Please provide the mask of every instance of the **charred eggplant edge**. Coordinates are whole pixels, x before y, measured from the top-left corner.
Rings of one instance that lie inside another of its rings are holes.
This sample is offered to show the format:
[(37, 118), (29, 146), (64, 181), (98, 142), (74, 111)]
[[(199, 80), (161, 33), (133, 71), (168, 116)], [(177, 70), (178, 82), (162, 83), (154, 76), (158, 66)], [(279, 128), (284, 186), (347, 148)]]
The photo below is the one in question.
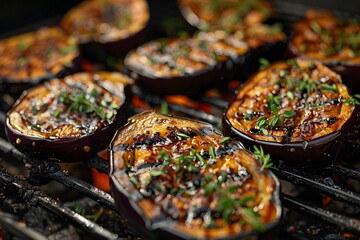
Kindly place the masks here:
[[(27, 95), (29, 91), (36, 88), (36, 86), (24, 91), (20, 97), (17, 100), (11, 109), (7, 112), (5, 126), (5, 132), (9, 142), (22, 152), (27, 153), (34, 157), (59, 162), (71, 162), (82, 161), (94, 155), (99, 151), (106, 148), (117, 128), (125, 124), (130, 115), (131, 89), (131, 81), (124, 88), (123, 96), (125, 100), (118, 110), (114, 122), (91, 133), (80, 138), (56, 139), (50, 139), (32, 136), (27, 134), (24, 134), (12, 127), (10, 123), (9, 115), (21, 102)], [(103, 144), (96, 144), (94, 147), (94, 139), (106, 139)], [(58, 156), (63, 156), (63, 158), (59, 158)]]
[[(120, 128), (116, 133), (108, 148), (109, 170), (110, 183), (112, 191), (120, 209), (127, 212), (125, 215), (132, 215), (131, 220), (137, 223), (134, 228), (143, 235), (151, 238), (149, 239), (158, 239), (159, 236), (176, 237), (176, 239), (194, 239), (194, 236), (183, 233), (171, 227), (176, 224), (176, 220), (166, 219), (156, 219), (152, 221), (146, 217), (136, 202), (145, 198), (138, 192), (129, 192), (124, 185), (132, 185), (125, 171), (121, 172), (115, 168), (114, 164), (113, 149), (113, 143), (117, 136), (118, 132), (132, 124), (130, 118), (127, 124)], [(281, 187), (278, 179), (270, 170), (266, 170), (269, 176), (274, 182), (274, 190), (271, 195), (271, 202), (273, 203), (275, 212), (275, 220), (265, 225), (265, 233), (272, 229), (280, 222), (282, 215), (282, 210), (280, 198)], [(228, 237), (209, 238), (209, 239), (220, 240), (233, 240), (258, 234), (261, 234), (258, 230), (252, 229), (253, 230), (241, 232), (232, 236)], [(161, 114), (162, 116), (166, 116), (178, 119), (180, 120), (191, 121), (201, 125), (201, 129), (208, 128), (212, 132), (222, 135), (221, 133), (214, 128), (211, 124), (201, 121), (193, 120), (183, 117)], [(122, 176), (126, 182), (122, 185), (116, 177)], [(241, 149), (251, 154), (253, 154), (244, 148), (241, 142), (237, 141)], [(154, 111), (147, 111), (137, 115), (147, 114)]]

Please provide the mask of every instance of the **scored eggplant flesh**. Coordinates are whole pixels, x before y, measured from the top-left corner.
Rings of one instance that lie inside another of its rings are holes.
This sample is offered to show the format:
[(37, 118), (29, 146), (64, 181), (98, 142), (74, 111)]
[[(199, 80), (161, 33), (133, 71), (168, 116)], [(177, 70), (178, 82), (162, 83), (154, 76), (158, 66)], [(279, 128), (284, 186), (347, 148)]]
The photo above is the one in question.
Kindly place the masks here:
[(146, 25), (149, 19), (149, 11), (148, 6), (145, 0), (107, 0), (103, 1), (86, 1), (71, 9), (63, 18), (60, 25), (68, 32), (72, 34), (80, 43), (84, 43), (93, 41), (102, 43), (111, 42), (127, 38), (141, 31)]
[(320, 61), (341, 75), (344, 82), (350, 89), (352, 92), (357, 93), (360, 89), (360, 81), (358, 81), (357, 77), (360, 73), (360, 49), (359, 45), (360, 37), (360, 25), (358, 20), (350, 18), (346, 19), (342, 19), (327, 11), (311, 10), (313, 11), (308, 11), (305, 18), (295, 23), (292, 35), (288, 45), (288, 51), (291, 56), (296, 57), (303, 57)]
[[(357, 109), (352, 98), (349, 93), (347, 87), (343, 85), (340, 76), (319, 62), (301, 59), (292, 59), (286, 62), (278, 62), (259, 72), (247, 81), (240, 89), (236, 97), (230, 104), (224, 114), (224, 119), (223, 123), (225, 132), (248, 144), (261, 143), (272, 156), (280, 157), (285, 161), (291, 162), (293, 160), (290, 156), (294, 155), (296, 159), (301, 158), (306, 162), (308, 157), (313, 160), (318, 159), (323, 155), (332, 159), (336, 157), (338, 146), (330, 150), (331, 154), (324, 152), (322, 148), (329, 148), (334, 145), (338, 145), (340, 135), (352, 129), (356, 123)], [(306, 154), (301, 156), (300, 152)]]
[(239, 1), (233, 0), (221, 0), (223, 1), (215, 0), (178, 0), (179, 7), (183, 15), (187, 20), (191, 24), (202, 30), (209, 30), (220, 29), (228, 31), (233, 31), (244, 27), (262, 23), (268, 19), (273, 13), (271, 4), (267, 1), (261, 0), (243, 0)]
[(56, 158), (66, 161), (77, 158), (83, 152), (85, 156), (89, 155), (106, 146), (109, 142), (116, 128), (125, 123), (127, 114), (124, 110), (127, 101), (126, 90), (133, 80), (119, 73), (97, 72), (99, 73), (80, 73), (68, 76), (62, 79), (53, 79), (29, 90), (24, 93), (15, 104), (13, 108), (8, 112), (6, 122), (6, 130), (9, 141), (22, 151), (32, 155)]
[(49, 27), (45, 28), (42, 28), (37, 31), (11, 37), (0, 41), (0, 78), (4, 83), (11, 82), (17, 83), (34, 81), (54, 77), (60, 73), (66, 68), (71, 68), (74, 60), (79, 56), (76, 40), (68, 35), (62, 30), (56, 27)]
[(360, 61), (360, 47), (359, 43), (360, 39), (360, 24), (355, 20), (351, 21), (351, 19), (347, 21), (338, 18), (330, 12), (324, 11), (308, 11), (306, 17), (306, 18), (295, 23), (294, 30), (289, 46), (290, 50), (294, 52), (298, 56), (305, 56), (322, 62), (326, 64), (330, 64), (333, 62), (339, 62), (344, 61), (350, 64), (358, 64)]
[(128, 55), (125, 62), (128, 67), (136, 72), (141, 72), (142, 74), (154, 77), (168, 77), (181, 76), (189, 74), (193, 74), (200, 71), (204, 71), (217, 65), (216, 56), (205, 42), (190, 38), (186, 39), (161, 39), (149, 42), (139, 47), (133, 52)]
[[(148, 237), (168, 236), (172, 239), (220, 239), (228, 237), (232, 239), (243, 236), (254, 234), (254, 229), (261, 231), (267, 230), (278, 221), (281, 211), (278, 204), (278, 183), (272, 174), (265, 170), (260, 170), (260, 164), (251, 153), (243, 149), (239, 142), (224, 138), (209, 124), (190, 120), (162, 115), (150, 111), (131, 117), (128, 124), (119, 130), (113, 140), (109, 149), (110, 163), (110, 175), (115, 198), (120, 209), (134, 227)], [(142, 219), (142, 224), (136, 219)]]

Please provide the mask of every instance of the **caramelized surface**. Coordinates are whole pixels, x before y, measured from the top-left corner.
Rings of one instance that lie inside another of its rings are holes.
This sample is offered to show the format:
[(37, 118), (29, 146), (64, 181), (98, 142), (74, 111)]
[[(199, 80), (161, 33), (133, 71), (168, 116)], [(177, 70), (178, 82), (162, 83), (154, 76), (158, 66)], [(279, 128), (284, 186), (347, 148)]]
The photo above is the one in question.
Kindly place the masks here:
[(9, 122), (12, 127), (23, 134), (43, 138), (47, 138), (51, 139), (81, 137), (97, 131), (98, 129), (111, 124), (114, 120), (118, 110), (124, 102), (125, 98), (124, 93), (124, 86), (129, 83), (129, 79), (122, 75), (115, 73), (98, 72), (93, 74), (87, 73), (80, 73), (68, 76), (63, 79), (54, 79), (34, 88), (30, 89), (27, 93), (8, 114)]
[(145, 0), (93, 0), (91, 1), (85, 1), (69, 11), (62, 20), (61, 25), (64, 29), (75, 37), (81, 42), (97, 41), (98, 42), (110, 42), (126, 38), (142, 30), (149, 20), (149, 13), (148, 6)]
[(343, 20), (338, 18), (329, 12), (315, 11), (308, 11), (306, 18), (297, 22), (294, 27), (294, 32), (290, 44), (290, 49), (299, 55), (302, 55), (325, 62), (344, 61), (351, 63), (360, 63), (360, 25), (358, 21), (354, 20)]
[(204, 30), (209, 30), (220, 29), (228, 31), (232, 31), (240, 29), (245, 26), (249, 26), (264, 22), (265, 20), (269, 18), (272, 13), (272, 8), (269, 2), (262, 0), (214, 0), (178, 0), (181, 9), (184, 15), (190, 23)]
[(0, 78), (9, 79), (13, 81), (20, 81), (51, 77), (63, 70), (65, 66), (71, 66), (73, 61), (79, 54), (75, 40), (63, 32), (60, 28), (53, 27), (51, 28), (43, 28), (37, 31), (8, 38), (0, 41)]
[(125, 60), (126, 65), (133, 70), (147, 76), (158, 77), (168, 77), (181, 76), (189, 74), (195, 74), (204, 71), (209, 70), (217, 64), (217, 55), (213, 53), (206, 42), (191, 38), (185, 39), (161, 39), (149, 42), (139, 47), (128, 55)]
[(160, 115), (153, 112), (146, 112), (133, 117), (128, 124), (118, 132), (112, 143), (111, 154), (113, 169), (113, 175), (129, 194), (136, 196), (139, 192), (141, 197), (137, 203), (146, 218), (155, 219), (161, 214), (165, 215), (165, 218), (175, 220), (175, 230), (194, 237), (225, 237), (252, 229), (265, 230), (264, 226), (276, 219), (275, 205), (271, 201), (273, 191), (275, 191), (275, 182), (266, 171), (261, 171), (258, 161), (248, 152), (241, 149), (238, 142), (227, 141), (208, 124)]
[(232, 126), (241, 132), (255, 139), (268, 141), (285, 143), (290, 142), (301, 142), (318, 138), (340, 130), (345, 123), (349, 120), (355, 110), (355, 106), (351, 101), (350, 96), (346, 87), (342, 83), (339, 76), (318, 62), (307, 61), (299, 59), (293, 59), (293, 61), (275, 63), (268, 68), (259, 72), (253, 77), (245, 83), (234, 100), (229, 107), (226, 113), (226, 117), (230, 122)]

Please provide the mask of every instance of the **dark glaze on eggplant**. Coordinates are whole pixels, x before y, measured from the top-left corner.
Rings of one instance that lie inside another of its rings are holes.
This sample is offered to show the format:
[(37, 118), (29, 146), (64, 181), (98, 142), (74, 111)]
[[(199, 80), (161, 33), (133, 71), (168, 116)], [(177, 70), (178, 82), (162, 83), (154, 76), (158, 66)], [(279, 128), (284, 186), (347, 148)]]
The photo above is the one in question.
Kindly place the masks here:
[(6, 83), (9, 82), (20, 83), (26, 81), (36, 81), (40, 79), (50, 78), (56, 76), (65, 68), (69, 68), (72, 66), (74, 59), (78, 57), (79, 54), (76, 41), (59, 28), (55, 27), (43, 28), (37, 31), (16, 36), (5, 39), (0, 41), (0, 80)]
[[(297, 158), (303, 158), (304, 163), (308, 157), (315, 160), (325, 154), (330, 157), (320, 146), (329, 147), (338, 141), (341, 132), (345, 132), (354, 127), (357, 110), (346, 86), (342, 84), (340, 76), (318, 62), (299, 59), (293, 59), (286, 62), (280, 62), (273, 64), (268, 68), (259, 72), (250, 79), (239, 89), (239, 93), (229, 106), (224, 115), (224, 126), (225, 132), (248, 144), (260, 143), (264, 146), (265, 150), (274, 156), (279, 157), (292, 161), (292, 154)], [(331, 151), (333, 160), (336, 155), (338, 147), (334, 147)], [(306, 155), (298, 155), (302, 152)]]
[(223, 55), (218, 55), (213, 51), (207, 42), (194, 38), (179, 38), (177, 39), (160, 39), (148, 42), (140, 46), (128, 54), (125, 59), (125, 65), (146, 89), (159, 94), (179, 94), (194, 95), (207, 89), (222, 80), (226, 73), (226, 63), (230, 57)]
[(208, 43), (209, 47), (218, 55), (225, 55), (231, 57), (232, 59), (236, 59), (241, 56), (253, 49), (258, 49), (268, 44), (274, 44), (284, 42), (286, 38), (281, 28), (277, 25), (256, 24), (246, 28), (242, 28), (238, 30), (231, 33), (224, 30), (206, 31), (208, 32), (202, 31), (197, 34), (197, 38)]
[(309, 11), (306, 16), (306, 18), (295, 23), (294, 30), (289, 46), (290, 50), (299, 56), (304, 56), (321, 61), (326, 64), (330, 64), (333, 62), (339, 62), (344, 61), (350, 64), (359, 64), (360, 60), (360, 24), (355, 21), (348, 21), (337, 18), (336, 16), (329, 12), (321, 11)]
[(245, 26), (249, 26), (264, 22), (272, 15), (272, 7), (269, 2), (262, 0), (240, 0), (242, 1), (234, 0), (177, 0), (182, 13), (189, 23), (203, 30), (207, 30), (222, 29), (228, 31), (232, 31), (237, 30)]
[[(132, 81), (125, 76), (118, 73), (99, 72), (97, 73), (80, 73), (68, 76), (63, 79), (55, 79), (51, 80), (31, 89), (24, 93), (7, 115), (6, 126), (7, 134), (10, 142), (23, 151), (32, 153), (39, 156), (59, 158), (66, 161), (65, 155), (72, 159), (78, 157), (77, 151), (83, 152), (86, 156), (90, 151), (95, 152), (101, 147), (105, 147), (114, 132), (114, 126), (118, 127), (126, 121), (127, 112), (120, 112), (119, 110), (124, 108), (126, 100), (125, 90)], [(67, 148), (67, 143), (75, 144)], [(43, 145), (49, 145), (47, 150)], [(59, 151), (63, 147), (64, 152)]]
[(141, 31), (146, 25), (149, 19), (149, 12), (147, 2), (144, 0), (94, 0), (90, 1), (85, 1), (72, 9), (65, 15), (61, 22), (61, 26), (68, 32), (78, 39), (80, 43), (85, 43), (93, 41), (103, 43), (116, 41), (127, 38)]
[[(112, 142), (109, 154), (110, 158), (110, 174), (116, 199), (119, 207), (128, 218), (135, 220), (140, 215), (144, 222), (133, 223), (135, 228), (146, 228), (142, 224), (146, 224), (150, 232), (144, 233), (149, 237), (166, 236), (172, 239), (216, 239), (228, 237), (232, 239), (250, 234), (255, 229), (264, 231), (277, 220), (280, 215), (280, 209), (276, 205), (277, 193), (276, 180), (265, 170), (261, 172), (259, 163), (252, 154), (242, 148), (240, 143), (223, 137), (209, 124), (157, 114), (153, 112), (145, 112), (130, 119), (128, 124), (118, 131)], [(234, 204), (233, 209), (226, 204)], [(128, 209), (129, 202), (133, 209)]]
[(142, 74), (154, 77), (172, 77), (188, 75), (208, 70), (217, 64), (217, 56), (214, 54), (206, 43), (196, 39), (188, 38), (186, 39), (161, 39), (149, 42), (139, 47), (127, 56), (125, 63), (128, 67), (136, 72), (140, 72)]

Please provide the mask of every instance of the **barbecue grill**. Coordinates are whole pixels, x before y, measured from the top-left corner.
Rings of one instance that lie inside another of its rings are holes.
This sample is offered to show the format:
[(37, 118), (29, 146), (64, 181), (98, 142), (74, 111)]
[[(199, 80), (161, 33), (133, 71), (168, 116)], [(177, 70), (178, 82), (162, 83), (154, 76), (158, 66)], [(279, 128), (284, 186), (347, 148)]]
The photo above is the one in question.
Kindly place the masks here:
[[(74, 239), (82, 237), (93, 239), (141, 239), (126, 224), (126, 220), (119, 215), (112, 195), (95, 187), (85, 179), (73, 175), (70, 171), (64, 170), (63, 166), (53, 162), (46, 162), (41, 159), (32, 159), (18, 151), (7, 141), (2, 126), (0, 136), (0, 193), (0, 224), (5, 239), (45, 239), (49, 237), (55, 239)], [(270, 169), (282, 180), (282, 193), (281, 198), (285, 212), (281, 225), (274, 231), (268, 234), (264, 239), (360, 239), (360, 184), (360, 168), (356, 168), (356, 154), (358, 150), (358, 143), (354, 141), (343, 145), (349, 152), (349, 156), (339, 156), (339, 160), (331, 166), (320, 168), (311, 167), (303, 168), (296, 168), (280, 164)], [(134, 96), (153, 108), (158, 107), (166, 102), (171, 112), (179, 113), (191, 118), (196, 118), (219, 126), (221, 121), (221, 114), (228, 102), (228, 98), (222, 97), (201, 96), (194, 100), (197, 106), (205, 106), (206, 111), (175, 103), (167, 98), (148, 93), (137, 86), (133, 86), (132, 91)], [(191, 27), (184, 22), (179, 14), (173, 1), (150, 1), (152, 19), (150, 23), (151, 37), (166, 34), (169, 29), (166, 25), (159, 28), (162, 19), (170, 18), (176, 32), (183, 27), (191, 31)], [(323, 6), (328, 3), (324, 1), (317, 1), (315, 7), (311, 1), (275, 1), (276, 10), (286, 29), (309, 8)], [(76, 193), (78, 198), (60, 202), (63, 193), (56, 193), (51, 195), (39, 188), (51, 182), (57, 182), (59, 187)], [(108, 173), (107, 162), (98, 155), (84, 162), (87, 169), (93, 168), (102, 173)], [(339, 10), (338, 15), (357, 14), (353, 10), (360, 9), (359, 2), (351, 1), (352, 7), (345, 9), (345, 5), (338, 1), (328, 6)], [(13, 100), (12, 96), (1, 94), (0, 124), (4, 127), (6, 111)], [(51, 17), (23, 28), (27, 30), (39, 25), (55, 23), (59, 19)], [(132, 110), (136, 113), (143, 110), (143, 106), (134, 106)], [(227, 95), (232, 94), (234, 89), (227, 89)], [(12, 33), (9, 29), (3, 28), (8, 31), (2, 36)]]

